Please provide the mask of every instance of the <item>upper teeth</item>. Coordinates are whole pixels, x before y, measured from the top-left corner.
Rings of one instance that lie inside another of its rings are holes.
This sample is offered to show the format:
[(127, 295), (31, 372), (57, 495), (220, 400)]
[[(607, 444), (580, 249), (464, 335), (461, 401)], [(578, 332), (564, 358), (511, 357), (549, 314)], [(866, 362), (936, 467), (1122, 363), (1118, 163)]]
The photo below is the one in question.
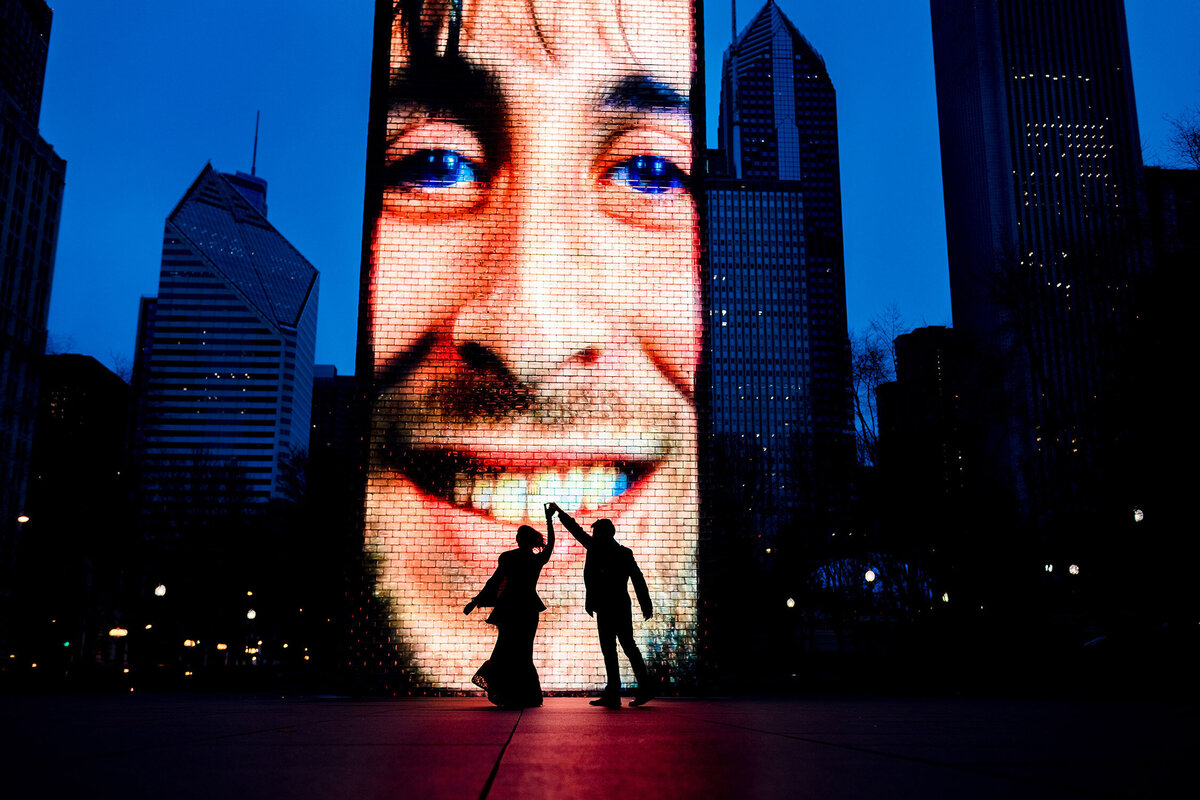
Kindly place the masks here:
[(452, 497), (457, 505), (487, 512), (501, 521), (516, 523), (538, 518), (545, 503), (554, 502), (566, 512), (573, 513), (581, 509), (594, 510), (624, 493), (629, 483), (627, 474), (613, 466), (575, 467), (569, 470), (539, 470), (531, 473), (503, 472), (457, 473)]

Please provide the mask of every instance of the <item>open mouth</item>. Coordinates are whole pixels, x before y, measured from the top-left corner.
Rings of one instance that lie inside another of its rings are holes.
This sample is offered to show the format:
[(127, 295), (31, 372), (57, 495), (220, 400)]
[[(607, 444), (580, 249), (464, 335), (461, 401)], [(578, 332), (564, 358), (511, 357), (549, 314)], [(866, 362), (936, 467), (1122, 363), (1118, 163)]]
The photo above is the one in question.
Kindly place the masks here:
[(543, 518), (544, 503), (555, 502), (567, 513), (596, 510), (619, 498), (654, 469), (653, 463), (624, 461), (543, 467), (525, 467), (484, 462), (476, 458), (452, 451), (421, 450), (406, 452), (402, 464), (396, 464), (420, 491), (461, 508), (490, 516), (504, 522), (519, 523)]

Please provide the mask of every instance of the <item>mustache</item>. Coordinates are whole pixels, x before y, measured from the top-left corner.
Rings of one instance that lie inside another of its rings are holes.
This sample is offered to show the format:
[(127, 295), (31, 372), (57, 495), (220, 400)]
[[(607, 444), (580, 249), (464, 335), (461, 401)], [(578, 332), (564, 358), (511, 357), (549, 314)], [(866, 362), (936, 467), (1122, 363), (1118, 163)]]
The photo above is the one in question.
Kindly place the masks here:
[(412, 373), (426, 361), (436, 342), (434, 333), (426, 333), (405, 352), (392, 358), (378, 375), (373, 394), (376, 413), (386, 410), (396, 411), (396, 404), (408, 407), (417, 405), (421, 417), (450, 425), (479, 422), (494, 423), (519, 419), (526, 424), (553, 426), (567, 426), (580, 419), (609, 418), (615, 413), (601, 398), (600, 388), (590, 382), (556, 386), (553, 392), (539, 390), (539, 386), (519, 380), (493, 352), (478, 344), (468, 343), (458, 347), (459, 363), (425, 392), (414, 398), (404, 387)]

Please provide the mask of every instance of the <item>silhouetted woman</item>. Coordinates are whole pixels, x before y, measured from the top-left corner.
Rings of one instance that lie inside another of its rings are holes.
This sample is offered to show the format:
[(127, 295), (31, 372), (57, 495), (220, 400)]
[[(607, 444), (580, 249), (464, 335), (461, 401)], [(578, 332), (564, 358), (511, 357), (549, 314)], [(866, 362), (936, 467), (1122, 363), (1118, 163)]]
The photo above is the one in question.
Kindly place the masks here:
[(497, 640), (490, 658), (478, 669), (471, 681), (487, 692), (488, 699), (496, 705), (509, 708), (541, 706), (542, 698), (539, 677), (533, 663), (533, 645), (540, 613), (547, 608), (537, 595), (536, 586), (541, 570), (552, 554), (554, 543), (554, 529), (548, 525), (548, 540), (544, 541), (541, 533), (528, 525), (519, 527), (516, 536), (517, 549), (504, 552), (499, 556), (497, 569), (477, 596), (464, 607), (464, 614), (469, 614), (477, 606), (494, 606), (486, 622), (496, 625), (498, 631)]

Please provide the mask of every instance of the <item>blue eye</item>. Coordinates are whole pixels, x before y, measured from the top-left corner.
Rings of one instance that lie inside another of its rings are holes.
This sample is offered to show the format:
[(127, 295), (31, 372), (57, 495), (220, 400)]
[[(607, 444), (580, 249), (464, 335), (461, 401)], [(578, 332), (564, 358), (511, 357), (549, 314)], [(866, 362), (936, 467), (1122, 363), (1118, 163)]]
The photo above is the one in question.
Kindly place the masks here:
[(456, 151), (437, 149), (427, 149), (414, 152), (392, 163), (389, 168), (393, 183), (397, 185), (427, 189), (464, 188), (484, 179), (482, 166), (473, 162)]
[(658, 194), (685, 189), (686, 176), (674, 163), (663, 157), (647, 155), (635, 155), (612, 167), (605, 177), (608, 181), (638, 192)]

